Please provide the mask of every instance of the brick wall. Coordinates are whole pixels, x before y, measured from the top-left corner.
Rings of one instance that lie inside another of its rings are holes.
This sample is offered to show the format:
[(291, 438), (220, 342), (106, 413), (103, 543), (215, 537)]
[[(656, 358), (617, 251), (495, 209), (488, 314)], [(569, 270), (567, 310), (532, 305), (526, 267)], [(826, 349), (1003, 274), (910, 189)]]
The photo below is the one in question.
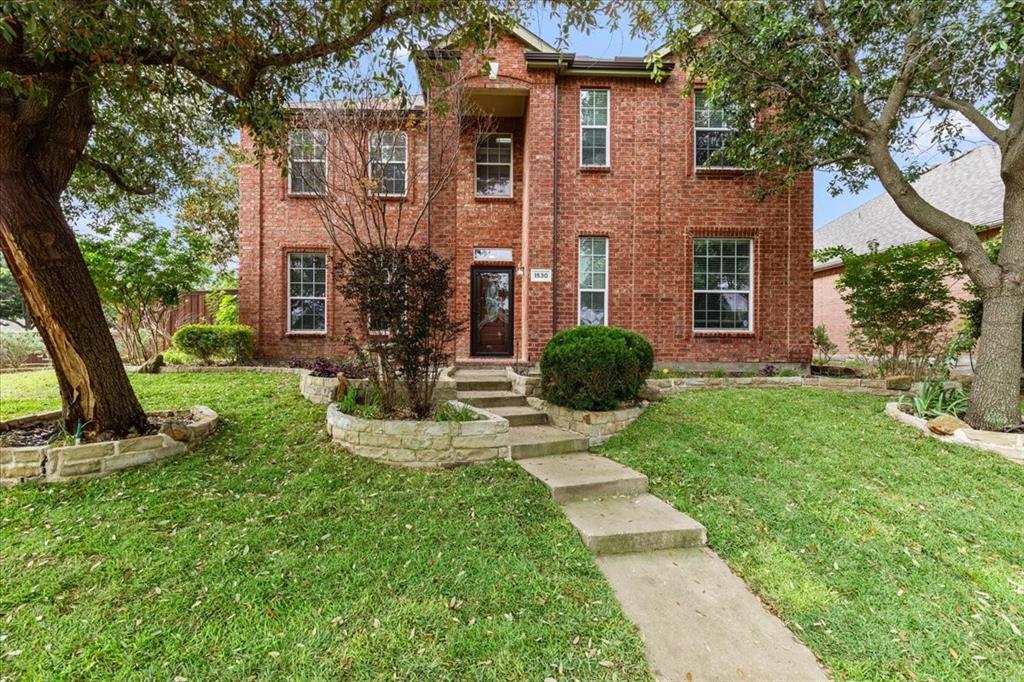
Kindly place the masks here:
[[(809, 362), (811, 357), (812, 283), (810, 253), (812, 242), (812, 175), (801, 176), (794, 186), (760, 203), (752, 197), (753, 177), (741, 172), (696, 171), (694, 166), (692, 98), (681, 98), (682, 80), (678, 73), (661, 85), (644, 78), (559, 77), (556, 113), (556, 77), (551, 70), (527, 69), (521, 44), (507, 38), (485, 57), (499, 62), (499, 79), (479, 78), (474, 86), (528, 94), (523, 117), (498, 119), (499, 129), (514, 135), (514, 194), (511, 200), (481, 200), (474, 196), (472, 131), (463, 138), (461, 173), (431, 209), (430, 240), (436, 250), (454, 258), (456, 286), (455, 314), (468, 318), (473, 247), (512, 248), (514, 266), (524, 274), (516, 277), (515, 358), (536, 360), (552, 332), (554, 310), (558, 330), (577, 323), (577, 245), (580, 236), (608, 236), (610, 249), (608, 315), (611, 324), (637, 330), (649, 338), (662, 362)], [(258, 352), (265, 357), (344, 354), (341, 321), (347, 313), (335, 291), (328, 291), (328, 332), (321, 336), (289, 336), (286, 332), (285, 254), (290, 250), (333, 251), (309, 199), (288, 197), (280, 168), (247, 165), (241, 170), (240, 307), (241, 320), (258, 328)], [(692, 254), (695, 237), (751, 237), (754, 246), (753, 327), (751, 333), (701, 334), (693, 332)], [(579, 89), (603, 86), (611, 91), (611, 169), (596, 171), (579, 168)], [(554, 268), (554, 283), (528, 282), (530, 268)], [(410, 137), (411, 153), (426, 164), (424, 136)], [(470, 360), (468, 331), (455, 350), (459, 360)], [(553, 195), (556, 161), (558, 180), (557, 238)], [(557, 161), (554, 157), (556, 119), (559, 133)], [(422, 192), (412, 192), (408, 202), (422, 201)], [(251, 143), (243, 131), (243, 145)]]

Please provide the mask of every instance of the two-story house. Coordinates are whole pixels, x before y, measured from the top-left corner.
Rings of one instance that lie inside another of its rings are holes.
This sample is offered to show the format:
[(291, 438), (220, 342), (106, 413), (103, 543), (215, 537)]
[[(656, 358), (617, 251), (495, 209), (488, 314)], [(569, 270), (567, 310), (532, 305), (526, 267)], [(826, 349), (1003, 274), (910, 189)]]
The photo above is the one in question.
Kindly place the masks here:
[[(431, 211), (430, 227), (419, 240), (452, 260), (456, 282), (454, 311), (469, 324), (454, 353), (458, 364), (534, 363), (555, 331), (581, 324), (615, 325), (640, 332), (652, 342), (658, 362), (677, 366), (803, 364), (811, 362), (812, 296), (812, 176), (805, 173), (794, 185), (759, 202), (753, 195), (754, 179), (747, 170), (714, 166), (714, 152), (729, 140), (726, 112), (712, 108), (700, 90), (684, 96), (684, 78), (666, 57), (667, 76), (656, 80), (642, 57), (594, 59), (561, 52), (524, 28), (516, 28), (485, 52), (488, 68), (470, 84), (480, 107), (486, 107), (496, 125), (486, 134), (467, 132), (461, 141), (459, 173)], [(244, 165), (240, 171), (240, 321), (256, 328), (258, 356), (269, 358), (345, 355), (344, 322), (351, 312), (332, 284), (332, 263), (336, 256), (297, 166), (330, 175), (326, 150), (333, 142), (322, 131), (297, 129), (289, 173), (272, 163)], [(427, 164), (428, 145), (422, 135), (403, 129), (388, 132), (389, 164), (380, 169), (398, 201), (424, 202), (425, 189), (408, 181), (410, 164)], [(243, 146), (252, 144), (243, 130)]]

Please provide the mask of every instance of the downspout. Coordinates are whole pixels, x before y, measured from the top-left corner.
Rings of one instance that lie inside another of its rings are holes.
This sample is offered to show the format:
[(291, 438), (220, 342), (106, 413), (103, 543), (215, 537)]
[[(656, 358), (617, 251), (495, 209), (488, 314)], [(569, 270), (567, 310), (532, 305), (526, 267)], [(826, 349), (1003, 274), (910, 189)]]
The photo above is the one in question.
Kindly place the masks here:
[(552, 335), (558, 332), (558, 243), (559, 221), (558, 205), (559, 169), (558, 143), (559, 139), (559, 110), (560, 88), (559, 68), (554, 75), (554, 111), (553, 122), (552, 201)]
[(432, 145), (432, 116), (430, 112), (428, 95), (425, 91), (424, 96), (424, 102), (425, 114), (427, 117), (427, 142), (426, 195), (425, 199), (427, 202), (427, 248), (430, 249), (432, 242), (432, 201), (430, 200), (431, 190)]

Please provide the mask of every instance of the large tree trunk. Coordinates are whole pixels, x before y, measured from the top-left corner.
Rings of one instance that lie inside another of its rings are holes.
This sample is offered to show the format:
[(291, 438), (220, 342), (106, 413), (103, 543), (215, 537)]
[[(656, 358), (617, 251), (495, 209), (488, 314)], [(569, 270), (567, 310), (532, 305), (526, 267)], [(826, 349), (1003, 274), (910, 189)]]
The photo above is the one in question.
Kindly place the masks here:
[(998, 286), (982, 290), (983, 312), (978, 363), (975, 380), (972, 386), (970, 404), (966, 419), (975, 428), (998, 429), (1019, 425), (1021, 418), (1022, 315), (1024, 315), (1024, 178), (1016, 178), (1004, 172), (1006, 191), (1004, 202), (1003, 241), (998, 262), (1002, 272)]
[(116, 435), (126, 435), (146, 428), (146, 417), (132, 389), (105, 319), (97, 291), (92, 281), (72, 230), (67, 223), (56, 195), (29, 163), (18, 169), (0, 169), (0, 245), (32, 314), (55, 367), (62, 401), (65, 428), (73, 433), (81, 423), (86, 432), (96, 433), (108, 431)]

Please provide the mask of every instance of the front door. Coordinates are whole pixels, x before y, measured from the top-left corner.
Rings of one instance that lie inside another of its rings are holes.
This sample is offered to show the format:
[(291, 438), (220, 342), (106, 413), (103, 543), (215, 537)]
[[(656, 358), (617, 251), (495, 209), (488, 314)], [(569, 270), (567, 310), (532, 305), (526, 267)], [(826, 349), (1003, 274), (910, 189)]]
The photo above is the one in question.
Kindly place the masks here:
[(472, 275), (471, 314), (471, 354), (475, 356), (512, 356), (514, 351), (513, 344), (513, 332), (514, 290), (513, 269), (505, 267), (473, 268)]

